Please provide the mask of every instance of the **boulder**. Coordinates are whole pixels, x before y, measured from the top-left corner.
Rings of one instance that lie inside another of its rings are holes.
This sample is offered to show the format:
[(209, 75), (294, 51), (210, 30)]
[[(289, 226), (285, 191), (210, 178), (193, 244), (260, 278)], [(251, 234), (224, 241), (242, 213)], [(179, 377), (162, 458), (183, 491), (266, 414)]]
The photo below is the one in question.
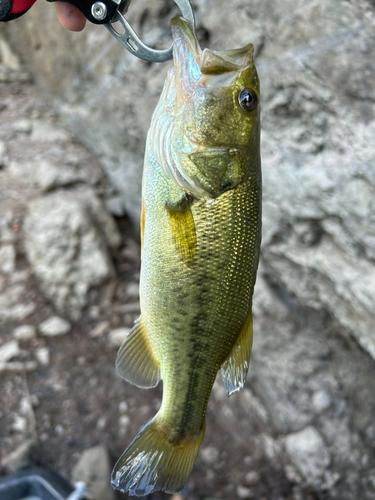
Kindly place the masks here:
[(110, 253), (110, 249), (116, 248), (120, 243), (121, 239), (114, 222), (92, 190), (87, 188), (68, 191), (62, 191), (34, 200), (29, 204), (24, 223), (25, 247), (28, 259), (44, 293), (60, 311), (67, 309), (72, 315), (77, 314), (92, 302), (104, 302), (110, 298), (115, 280), (115, 275)]
[(88, 500), (114, 500), (115, 494), (110, 484), (110, 480), (111, 466), (107, 450), (104, 446), (99, 445), (84, 451), (81, 455), (77, 463), (72, 470), (72, 477), (74, 482), (84, 482), (87, 488), (88, 492), (87, 496)]
[(287, 453), (296, 467), (303, 476), (311, 483), (320, 482), (323, 475), (330, 462), (330, 457), (325, 447), (323, 439), (314, 427), (310, 426), (299, 432), (287, 435), (285, 439), (285, 447)]

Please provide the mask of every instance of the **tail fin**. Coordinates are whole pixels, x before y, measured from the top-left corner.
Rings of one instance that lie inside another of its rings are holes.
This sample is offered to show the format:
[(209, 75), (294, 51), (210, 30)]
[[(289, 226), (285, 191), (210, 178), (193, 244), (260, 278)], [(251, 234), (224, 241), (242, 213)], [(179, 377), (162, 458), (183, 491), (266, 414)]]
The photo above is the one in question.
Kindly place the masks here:
[(129, 491), (130, 496), (143, 496), (160, 490), (170, 493), (177, 493), (182, 491), (193, 467), (194, 462), (205, 431), (205, 424), (198, 434), (182, 436), (164, 423), (157, 416), (148, 423), (136, 437), (117, 462), (112, 473), (112, 486), (123, 492)]

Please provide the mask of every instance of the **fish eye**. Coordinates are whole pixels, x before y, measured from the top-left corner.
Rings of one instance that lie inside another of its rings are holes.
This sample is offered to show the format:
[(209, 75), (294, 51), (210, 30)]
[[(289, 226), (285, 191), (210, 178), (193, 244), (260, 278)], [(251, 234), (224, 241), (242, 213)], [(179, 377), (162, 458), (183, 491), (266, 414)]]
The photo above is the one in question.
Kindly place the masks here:
[(238, 96), (238, 101), (240, 106), (246, 111), (250, 111), (254, 109), (257, 103), (257, 97), (255, 93), (251, 90), (245, 88), (241, 90)]

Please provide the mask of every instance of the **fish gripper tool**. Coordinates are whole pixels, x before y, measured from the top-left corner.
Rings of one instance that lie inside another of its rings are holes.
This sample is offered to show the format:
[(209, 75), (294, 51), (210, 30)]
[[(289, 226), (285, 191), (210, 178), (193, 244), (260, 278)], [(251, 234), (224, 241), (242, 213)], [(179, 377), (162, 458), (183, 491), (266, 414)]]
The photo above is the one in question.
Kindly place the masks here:
[[(173, 47), (163, 50), (156, 50), (144, 44), (126, 19), (125, 15), (132, 0), (68, 0), (68, 2), (78, 8), (82, 13), (91, 23), (98, 24), (103, 24), (112, 35), (130, 52), (134, 55), (143, 60), (151, 62), (163, 62), (173, 57)], [(35, 2), (35, 0), (0, 0), (0, 21), (9, 21), (17, 18), (26, 13)], [(182, 16), (195, 32), (195, 22), (193, 9), (189, 0), (174, 0), (177, 5), (181, 10)], [(121, 30), (117, 31), (117, 25), (121, 25)], [(52, 2), (57, 0), (46, 0)]]

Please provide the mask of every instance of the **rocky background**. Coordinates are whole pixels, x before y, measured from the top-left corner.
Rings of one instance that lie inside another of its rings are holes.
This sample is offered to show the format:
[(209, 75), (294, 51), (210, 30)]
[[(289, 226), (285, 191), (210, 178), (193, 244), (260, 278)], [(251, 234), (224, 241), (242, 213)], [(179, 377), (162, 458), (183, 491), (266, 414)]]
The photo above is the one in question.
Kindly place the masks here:
[[(373, 0), (232, 0), (194, 0), (198, 35), (203, 45), (215, 49), (240, 47), (252, 40), (262, 85), (262, 150), (264, 181), (263, 247), (254, 305), (255, 343), (247, 387), (228, 401), (220, 382), (216, 381), (207, 416), (207, 433), (185, 493), (188, 499), (211, 497), (227, 499), (374, 499), (375, 495), (375, 5)], [(9, 473), (29, 463), (46, 464), (72, 480), (86, 480), (91, 488), (91, 499), (114, 499), (106, 480), (110, 467), (141, 426), (151, 418), (160, 403), (161, 388), (145, 392), (120, 381), (114, 371), (115, 351), (139, 312), (138, 293), (139, 266), (138, 229), (141, 175), (146, 131), (170, 63), (152, 65), (133, 58), (102, 28), (88, 25), (82, 34), (67, 33), (59, 26), (53, 7), (40, 0), (26, 17), (0, 28), (0, 443), (2, 473)], [(147, 43), (164, 48), (170, 43), (168, 21), (179, 11), (172, 1), (137, 0), (131, 4), (130, 20)]]

